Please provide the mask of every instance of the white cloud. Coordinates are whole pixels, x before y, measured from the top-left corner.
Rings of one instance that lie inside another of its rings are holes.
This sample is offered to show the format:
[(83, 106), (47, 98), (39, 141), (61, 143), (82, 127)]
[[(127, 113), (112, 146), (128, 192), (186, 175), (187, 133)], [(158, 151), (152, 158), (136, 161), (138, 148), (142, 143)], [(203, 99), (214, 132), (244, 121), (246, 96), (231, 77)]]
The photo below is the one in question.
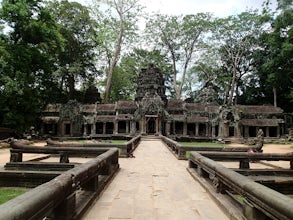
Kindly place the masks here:
[[(212, 12), (215, 16), (222, 17), (234, 14), (240, 13), (248, 9), (257, 9), (261, 10), (262, 6), (263, 0), (140, 0), (142, 5), (146, 6), (146, 11), (150, 13), (153, 12), (173, 15), (186, 14), (194, 14), (200, 12)], [(69, 0), (72, 1), (76, 1), (82, 4), (87, 5), (96, 0)], [(276, 0), (272, 0), (273, 4), (274, 10), (276, 6)]]
[[(247, 9), (261, 9), (262, 0), (141, 0), (142, 4), (146, 5), (147, 12), (160, 12), (160, 13), (176, 15), (181, 14), (193, 14), (199, 12), (211, 12), (220, 17), (239, 13), (244, 11)], [(277, 0), (273, 0), (274, 4)]]

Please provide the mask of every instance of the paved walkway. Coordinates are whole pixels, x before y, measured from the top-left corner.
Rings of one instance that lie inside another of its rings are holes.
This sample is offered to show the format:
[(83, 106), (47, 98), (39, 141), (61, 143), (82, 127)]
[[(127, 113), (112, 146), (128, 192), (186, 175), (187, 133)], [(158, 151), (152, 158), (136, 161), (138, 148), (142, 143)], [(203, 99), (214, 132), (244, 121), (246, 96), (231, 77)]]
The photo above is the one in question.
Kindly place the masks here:
[(142, 141), (134, 153), (135, 158), (118, 159), (121, 169), (111, 183), (92, 207), (85, 215), (83, 219), (87, 220), (100, 219), (98, 220), (113, 219), (153, 220), (223, 220), (228, 219), (222, 211), (216, 205), (205, 190), (190, 175), (186, 169), (187, 165), (187, 161), (178, 161), (169, 151), (160, 140), (155, 140), (151, 141)]

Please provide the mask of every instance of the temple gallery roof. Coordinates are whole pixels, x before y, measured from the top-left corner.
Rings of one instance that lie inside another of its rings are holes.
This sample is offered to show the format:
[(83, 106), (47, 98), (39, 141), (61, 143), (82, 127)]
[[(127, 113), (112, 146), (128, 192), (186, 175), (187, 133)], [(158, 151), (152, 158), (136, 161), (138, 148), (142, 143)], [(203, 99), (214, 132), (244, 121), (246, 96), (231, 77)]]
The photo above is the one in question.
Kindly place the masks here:
[(242, 119), (241, 122), (242, 125), (249, 126), (257, 126), (255, 125), (260, 126), (275, 127), (279, 125), (280, 123), (284, 123), (285, 122), (281, 119)]
[(97, 111), (103, 111), (108, 112), (115, 111), (116, 104), (97, 104)]
[(268, 106), (264, 105), (257, 106), (255, 105), (236, 105), (236, 107), (237, 109), (245, 114), (245, 113), (250, 114), (263, 114), (261, 113), (268, 114), (274, 114), (283, 113), (283, 110), (281, 108), (273, 106), (267, 105)]

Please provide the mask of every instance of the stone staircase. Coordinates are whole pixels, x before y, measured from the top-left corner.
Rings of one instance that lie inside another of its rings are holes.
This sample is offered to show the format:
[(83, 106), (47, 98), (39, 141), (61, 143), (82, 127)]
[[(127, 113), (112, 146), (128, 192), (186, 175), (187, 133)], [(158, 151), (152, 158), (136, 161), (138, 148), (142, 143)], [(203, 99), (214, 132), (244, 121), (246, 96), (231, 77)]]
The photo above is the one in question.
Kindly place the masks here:
[(141, 139), (143, 141), (147, 141), (160, 140), (160, 136), (152, 135), (144, 135), (146, 136), (142, 136)]

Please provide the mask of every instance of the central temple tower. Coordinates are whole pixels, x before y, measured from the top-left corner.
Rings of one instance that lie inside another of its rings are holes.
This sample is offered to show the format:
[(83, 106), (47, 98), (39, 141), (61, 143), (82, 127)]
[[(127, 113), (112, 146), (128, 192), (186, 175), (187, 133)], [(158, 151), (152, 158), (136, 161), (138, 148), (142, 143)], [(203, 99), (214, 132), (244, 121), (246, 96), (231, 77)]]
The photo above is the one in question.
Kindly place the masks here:
[(165, 94), (165, 90), (164, 78), (162, 74), (159, 69), (152, 64), (150, 64), (147, 69), (142, 69), (140, 73), (137, 80), (137, 87), (135, 100), (138, 104), (138, 108), (135, 114), (136, 119), (140, 121), (140, 125), (142, 133), (149, 134), (160, 134), (164, 129), (164, 124), (163, 122), (166, 115), (165, 107), (167, 106), (167, 99)]

